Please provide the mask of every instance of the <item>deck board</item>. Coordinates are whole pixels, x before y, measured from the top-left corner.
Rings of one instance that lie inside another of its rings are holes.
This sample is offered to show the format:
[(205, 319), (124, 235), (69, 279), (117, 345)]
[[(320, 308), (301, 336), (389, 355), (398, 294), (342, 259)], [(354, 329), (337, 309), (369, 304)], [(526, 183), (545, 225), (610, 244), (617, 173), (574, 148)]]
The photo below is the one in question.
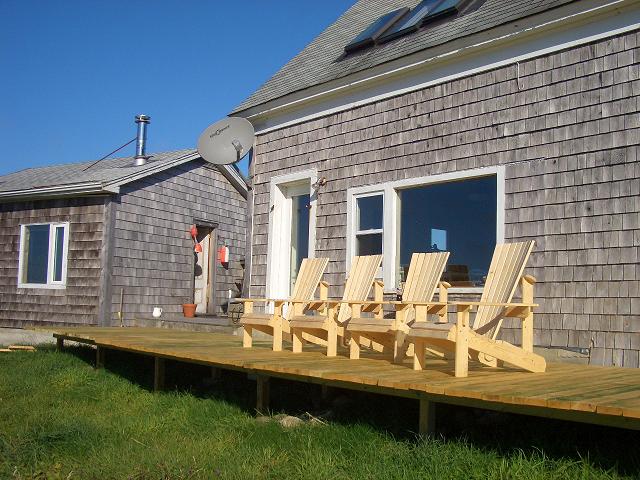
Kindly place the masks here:
[(640, 430), (640, 369), (550, 363), (546, 373), (530, 373), (511, 368), (492, 368), (471, 363), (469, 376), (464, 378), (453, 377), (453, 363), (442, 359), (429, 359), (425, 370), (413, 371), (409, 359), (402, 365), (394, 364), (388, 359), (364, 353), (360, 360), (348, 360), (348, 353), (343, 349), (337, 357), (328, 358), (318, 349), (295, 354), (290, 351), (272, 352), (267, 342), (254, 342), (254, 348), (243, 349), (239, 337), (224, 334), (145, 328), (83, 328), (50, 328), (55, 336), (107, 348), (118, 349), (142, 354), (243, 371), (252, 374), (279, 377), (414, 398), (424, 398), (440, 402), (474, 406), (620, 427)]

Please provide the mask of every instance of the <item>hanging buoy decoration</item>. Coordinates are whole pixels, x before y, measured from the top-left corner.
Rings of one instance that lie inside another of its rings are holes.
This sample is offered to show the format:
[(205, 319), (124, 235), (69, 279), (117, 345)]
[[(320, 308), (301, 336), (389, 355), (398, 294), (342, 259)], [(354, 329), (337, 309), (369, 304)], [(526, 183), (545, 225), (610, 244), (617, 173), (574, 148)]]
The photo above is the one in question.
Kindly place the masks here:
[(223, 265), (229, 263), (229, 248), (226, 246), (221, 246), (218, 250), (218, 261)]
[(194, 251), (197, 253), (202, 253), (203, 249), (202, 250), (202, 246), (197, 240), (198, 231), (196, 225), (192, 225), (189, 231), (189, 232), (194, 243)]

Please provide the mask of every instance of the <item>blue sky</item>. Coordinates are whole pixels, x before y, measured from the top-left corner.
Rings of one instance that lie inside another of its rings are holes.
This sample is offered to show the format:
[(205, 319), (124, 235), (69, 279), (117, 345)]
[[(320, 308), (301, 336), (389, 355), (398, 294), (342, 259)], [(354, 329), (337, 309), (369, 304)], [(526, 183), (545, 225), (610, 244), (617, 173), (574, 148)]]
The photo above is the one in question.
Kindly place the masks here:
[[(0, 8), (0, 175), (28, 167), (98, 159), (135, 136), (134, 114), (144, 113), (153, 117), (148, 137), (148, 152), (195, 147), (199, 133), (209, 124), (224, 116), (265, 81), (352, 4), (353, 0), (327, 0), (312, 2), (288, 0), (254, 1), (193, 0), (173, 1), (111, 0), (105, 3), (94, 0), (1, 0)], [(127, 156), (135, 153), (132, 145), (123, 150)]]

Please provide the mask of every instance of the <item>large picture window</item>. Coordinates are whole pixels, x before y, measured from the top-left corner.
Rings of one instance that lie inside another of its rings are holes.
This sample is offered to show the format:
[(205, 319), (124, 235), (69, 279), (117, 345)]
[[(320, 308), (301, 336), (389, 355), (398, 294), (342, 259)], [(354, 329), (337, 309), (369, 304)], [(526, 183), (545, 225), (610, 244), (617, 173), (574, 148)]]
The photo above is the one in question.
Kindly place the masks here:
[(63, 288), (66, 282), (67, 257), (68, 245), (68, 223), (56, 223), (54, 224), (40, 224), (22, 225), (21, 230), (18, 287), (23, 288)]
[(491, 166), (482, 168), (388, 181), (381, 183), (350, 188), (347, 193), (347, 220), (346, 265), (348, 270), (352, 256), (383, 253), (382, 270), (378, 273), (383, 278), (385, 291), (392, 294), (405, 281), (412, 253), (423, 252), (448, 251), (450, 256), (442, 279), (452, 284), (457, 292), (477, 293), (484, 284), (495, 245), (504, 241), (505, 170), (503, 166)]
[(497, 184), (496, 175), (436, 183), (408, 188), (398, 190), (399, 200), (399, 240), (398, 271), (401, 282), (405, 279), (412, 253), (419, 252), (450, 251), (451, 253), (443, 278), (455, 287), (479, 287), (484, 285), (496, 240)]

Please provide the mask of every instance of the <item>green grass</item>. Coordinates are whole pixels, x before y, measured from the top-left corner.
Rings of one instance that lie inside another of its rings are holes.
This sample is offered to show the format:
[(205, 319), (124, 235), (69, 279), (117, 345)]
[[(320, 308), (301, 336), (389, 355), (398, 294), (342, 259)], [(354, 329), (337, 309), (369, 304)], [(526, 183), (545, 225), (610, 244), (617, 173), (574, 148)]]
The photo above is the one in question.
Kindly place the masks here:
[[(417, 414), (414, 401), (345, 392), (335, 420), (325, 425), (284, 429), (277, 424), (256, 422), (251, 410), (255, 386), (240, 374), (226, 373), (213, 388), (203, 388), (200, 381), (207, 369), (177, 364), (168, 365), (168, 377), (179, 388), (159, 395), (149, 391), (152, 363), (142, 357), (108, 351), (106, 370), (95, 371), (91, 366), (92, 350), (73, 347), (63, 354), (43, 347), (36, 353), (13, 353), (0, 355), (0, 478), (31, 479), (250, 479), (254, 478), (381, 479), (537, 479), (541, 478), (580, 479), (637, 478), (640, 467), (637, 433), (514, 416), (490, 415), (466, 409), (442, 408), (438, 410), (441, 438), (419, 441), (412, 432)], [(317, 403), (317, 387), (278, 381), (272, 387), (275, 409), (293, 412), (327, 408)]]

